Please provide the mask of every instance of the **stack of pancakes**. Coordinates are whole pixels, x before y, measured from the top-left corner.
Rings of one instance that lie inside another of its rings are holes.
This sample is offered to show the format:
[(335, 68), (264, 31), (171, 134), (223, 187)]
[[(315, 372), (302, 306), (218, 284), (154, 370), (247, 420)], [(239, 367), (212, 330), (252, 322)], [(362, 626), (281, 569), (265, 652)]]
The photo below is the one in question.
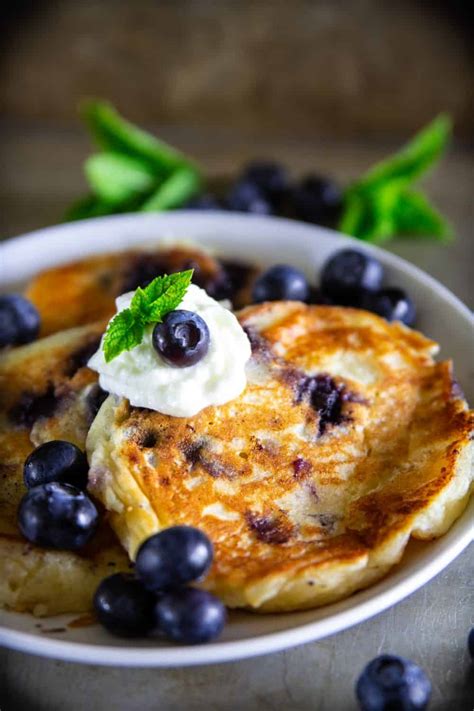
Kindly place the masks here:
[[(238, 398), (220, 407), (208, 407), (192, 418), (176, 418), (140, 408), (101, 392), (86, 363), (114, 309), (114, 297), (159, 272), (195, 266), (201, 285), (218, 295), (225, 281), (221, 265), (210, 256), (187, 248), (174, 248), (145, 257), (141, 252), (94, 258), (42, 274), (26, 290), (42, 315), (43, 337), (35, 343), (9, 350), (0, 357), (0, 477), (0, 603), (13, 609), (48, 614), (88, 610), (96, 584), (111, 571), (127, 569), (143, 539), (163, 528), (178, 523), (200, 527), (210, 536), (215, 548), (215, 561), (203, 585), (220, 596), (227, 605), (263, 611), (287, 611), (318, 606), (340, 599), (380, 578), (400, 559), (410, 537), (429, 539), (442, 535), (466, 507), (472, 480), (474, 420), (454, 379), (450, 362), (435, 363), (436, 344), (413, 330), (358, 309), (276, 302), (246, 307), (237, 314), (250, 339), (253, 353), (247, 367), (248, 386)], [(86, 448), (90, 465), (89, 489), (104, 506), (102, 529), (92, 543), (81, 554), (38, 549), (22, 540), (16, 525), (16, 508), (23, 493), (22, 464), (32, 447), (51, 439), (66, 439)], [(249, 278), (234, 297), (239, 306), (248, 299)]]

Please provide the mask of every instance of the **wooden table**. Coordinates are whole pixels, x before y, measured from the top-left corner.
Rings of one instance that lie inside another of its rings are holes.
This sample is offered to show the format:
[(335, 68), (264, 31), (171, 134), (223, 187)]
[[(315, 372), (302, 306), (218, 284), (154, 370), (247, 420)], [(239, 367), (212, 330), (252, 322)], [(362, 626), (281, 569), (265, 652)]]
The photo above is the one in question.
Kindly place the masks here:
[[(400, 604), (373, 619), (326, 640), (254, 660), (192, 669), (156, 670), (132, 670), (76, 665), (0, 650), (0, 711), (32, 710), (37, 711), (106, 711), (231, 710), (235, 709), (333, 711), (356, 709), (353, 689), (355, 680), (367, 661), (381, 652), (394, 652), (414, 659), (428, 671), (433, 683), (432, 711), (471, 711), (474, 707), (474, 666), (470, 664), (466, 647), (467, 634), (474, 621), (474, 546), (469, 548), (435, 580)], [(86, 140), (73, 129), (4, 127), (0, 184), (1, 235), (9, 236), (57, 221), (66, 205), (84, 189), (79, 165), (89, 149)], [(350, 143), (301, 143), (296, 139), (266, 142), (251, 136), (231, 137), (224, 131), (207, 136), (194, 129), (164, 131), (162, 135), (196, 156), (214, 174), (229, 174), (252, 156), (274, 156), (284, 161), (300, 174), (315, 168), (345, 181), (388, 152), (391, 146)], [(474, 154), (457, 149), (429, 181), (429, 191), (442, 210), (451, 217), (457, 231), (457, 241), (448, 248), (426, 241), (395, 241), (387, 247), (433, 274), (469, 305), (474, 307), (474, 219), (472, 197)]]

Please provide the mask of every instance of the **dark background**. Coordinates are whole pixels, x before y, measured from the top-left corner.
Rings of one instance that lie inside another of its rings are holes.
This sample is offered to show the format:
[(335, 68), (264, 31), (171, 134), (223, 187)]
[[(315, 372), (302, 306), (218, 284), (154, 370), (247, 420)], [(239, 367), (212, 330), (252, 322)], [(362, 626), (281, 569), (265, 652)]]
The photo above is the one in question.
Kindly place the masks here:
[(459, 238), (448, 248), (429, 242), (394, 241), (389, 248), (423, 266), (465, 299), (468, 288), (474, 301), (469, 264), (474, 261), (472, 186), (474, 182), (473, 28), (467, 1), (425, 2), (418, 0), (45, 0), (41, 1), (8, 0), (1, 11), (0, 132), (0, 235), (4, 237), (60, 221), (66, 207), (86, 190), (81, 167), (92, 146), (76, 112), (80, 99), (88, 95), (109, 99), (125, 114), (196, 157), (212, 176), (232, 176), (247, 159), (265, 157), (283, 160), (296, 175), (311, 171), (327, 174), (345, 183), (392, 150), (441, 111), (450, 111), (455, 123), (455, 144), (426, 185), (430, 196), (453, 222)]
[(257, 135), (379, 137), (406, 135), (444, 108), (454, 115), (458, 137), (470, 139), (473, 125), (472, 39), (468, 13), (469, 2), (430, 2), (375, 0), (274, 0), (73, 0), (30, 2), (9, 0), (3, 20), (3, 71), (0, 85), (1, 111), (8, 119), (67, 125), (74, 123), (77, 103), (84, 94), (108, 97), (133, 119), (158, 125), (193, 126), (208, 130), (225, 128)]

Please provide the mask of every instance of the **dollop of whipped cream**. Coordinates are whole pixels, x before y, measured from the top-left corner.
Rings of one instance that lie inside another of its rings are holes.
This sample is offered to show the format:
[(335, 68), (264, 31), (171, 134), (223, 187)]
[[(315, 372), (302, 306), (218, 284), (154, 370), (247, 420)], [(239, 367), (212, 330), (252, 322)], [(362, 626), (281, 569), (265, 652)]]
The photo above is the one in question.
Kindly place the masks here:
[[(99, 384), (105, 391), (128, 399), (133, 406), (143, 407), (177, 417), (192, 417), (207, 406), (221, 405), (239, 396), (246, 386), (245, 366), (251, 355), (251, 347), (246, 334), (234, 314), (196, 285), (190, 284), (178, 308), (196, 312), (206, 323), (210, 333), (208, 353), (196, 364), (184, 368), (170, 366), (161, 358), (152, 345), (153, 324), (147, 327), (142, 342), (129, 351), (124, 351), (107, 364), (104, 357), (103, 343), (89, 361), (88, 366), (99, 373)], [(116, 302), (118, 312), (130, 306), (134, 291), (118, 296)]]

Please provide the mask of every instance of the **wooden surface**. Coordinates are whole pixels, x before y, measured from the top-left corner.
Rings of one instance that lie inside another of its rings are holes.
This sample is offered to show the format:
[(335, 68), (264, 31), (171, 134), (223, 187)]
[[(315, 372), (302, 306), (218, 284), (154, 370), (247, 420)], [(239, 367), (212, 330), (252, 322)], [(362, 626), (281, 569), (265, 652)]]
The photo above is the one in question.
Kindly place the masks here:
[[(383, 651), (403, 654), (423, 665), (433, 681), (432, 711), (471, 711), (474, 707), (474, 673), (466, 652), (466, 637), (474, 621), (474, 546), (469, 547), (447, 570), (410, 598), (372, 620), (326, 640), (259, 659), (203, 668), (175, 670), (129, 670), (83, 666), (37, 658), (0, 649), (0, 711), (81, 711), (224, 710), (294, 710), (341, 711), (356, 709), (353, 690), (355, 679), (367, 661)], [(3, 127), (0, 196), (1, 233), (3, 237), (56, 222), (67, 204), (84, 190), (79, 165), (89, 148), (85, 139), (74, 129)], [(160, 133), (192, 153), (215, 175), (227, 175), (251, 156), (272, 156), (286, 161), (297, 174), (312, 169), (331, 174), (344, 182), (378, 159), (392, 146), (382, 144), (301, 142), (297, 139), (269, 142), (243, 135), (238, 141), (223, 130), (209, 135), (197, 130), (167, 131), (165, 127)], [(414, 262), (435, 276), (472, 307), (474, 303), (473, 277), (474, 249), (472, 192), (474, 159), (471, 153), (455, 150), (429, 182), (429, 193), (452, 219), (458, 234), (456, 242), (447, 248), (428, 241), (390, 243), (389, 248)]]
[(80, 0), (4, 0), (0, 23), (1, 47), (0, 112), (13, 118), (73, 121), (79, 99), (89, 95), (109, 98), (134, 120), (187, 125), (191, 119), (204, 128), (232, 127), (235, 132), (252, 129), (271, 136), (285, 131), (310, 137), (317, 133), (342, 137), (407, 135), (441, 111), (449, 111), (454, 117), (458, 136), (471, 138), (473, 125), (473, 70), (472, 39), (467, 0), (421, 2), (417, 0), (290, 0)]

